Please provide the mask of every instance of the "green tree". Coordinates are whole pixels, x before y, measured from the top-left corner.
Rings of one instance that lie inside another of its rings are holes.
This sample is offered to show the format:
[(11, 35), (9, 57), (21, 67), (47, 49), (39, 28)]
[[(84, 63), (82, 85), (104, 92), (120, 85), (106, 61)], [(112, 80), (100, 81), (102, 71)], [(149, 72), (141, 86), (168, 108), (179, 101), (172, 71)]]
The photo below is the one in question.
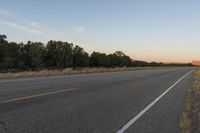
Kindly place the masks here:
[(108, 67), (110, 65), (110, 61), (106, 54), (104, 53), (97, 52), (93, 52), (90, 56), (90, 66), (93, 67)]
[(84, 51), (83, 48), (80, 47), (76, 45), (73, 50), (73, 66), (76, 70), (77, 67), (85, 67), (89, 66), (89, 54)]
[(4, 59), (3, 63), (4, 61), (3, 65), (4, 63), (4, 68), (9, 69), (7, 70), (17, 71), (18, 67), (18, 62), (20, 59), (20, 47), (17, 43), (13, 42), (11, 42), (7, 44), (5, 49), (6, 53), (4, 55)]
[(43, 68), (44, 68), (43, 58), (44, 54), (44, 44), (40, 42), (34, 42), (28, 41), (26, 45), (24, 45), (23, 50), (23, 58), (26, 66), (32, 70), (39, 70)]
[(8, 43), (6, 39), (8, 38), (4, 35), (0, 35), (0, 69), (4, 71), (9, 71), (7, 70), (14, 71), (15, 71), (17, 66), (17, 63), (19, 55), (19, 47), (17, 43), (13, 42)]
[(0, 35), (0, 70), (3, 70), (3, 65), (4, 55), (6, 51), (5, 52), (5, 48), (8, 43), (6, 39), (7, 39), (7, 36), (5, 35)]
[(131, 66), (132, 62), (132, 60), (129, 56), (125, 55), (122, 51), (117, 51), (114, 53), (107, 56), (110, 58), (110, 63), (111, 61), (110, 65), (111, 63), (111, 67), (118, 67)]
[(52, 68), (63, 68), (72, 66), (73, 56), (72, 58), (73, 45), (72, 43), (57, 41), (49, 41), (47, 44), (46, 48), (45, 59), (46, 66)]

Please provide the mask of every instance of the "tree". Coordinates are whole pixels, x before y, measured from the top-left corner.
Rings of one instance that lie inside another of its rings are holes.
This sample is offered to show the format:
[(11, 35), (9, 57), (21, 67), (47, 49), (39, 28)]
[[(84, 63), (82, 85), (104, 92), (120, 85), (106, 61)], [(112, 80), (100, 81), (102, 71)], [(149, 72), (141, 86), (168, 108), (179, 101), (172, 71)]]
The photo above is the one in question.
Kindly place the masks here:
[(73, 50), (73, 66), (76, 70), (77, 67), (87, 67), (89, 64), (89, 54), (84, 51), (83, 48), (80, 47), (76, 45)]
[(5, 46), (6, 48), (5, 44), (6, 46), (8, 42), (6, 41), (7, 37), (6, 35), (0, 35), (0, 68), (2, 71), (2, 65), (5, 52)]
[[(22, 70), (24, 70), (20, 68), (22, 68), (22, 64), (21, 66), (19, 65), (22, 59), (24, 59), (20, 56), (21, 54), (21, 45), (14, 42), (10, 42), (10, 43), (5, 40), (6, 38), (6, 36), (4, 35), (2, 36), (0, 36), (0, 65), (1, 70), (6, 71), (16, 71), (20, 69)], [(24, 64), (23, 65), (24, 67)]]
[(39, 42), (34, 42), (28, 41), (26, 45), (24, 45), (23, 50), (23, 58), (25, 62), (25, 65), (32, 70), (39, 70), (43, 68), (44, 68), (43, 58), (44, 54), (44, 44)]
[(109, 59), (110, 57), (111, 67), (118, 67), (131, 66), (132, 62), (132, 60), (129, 56), (125, 55), (122, 51), (116, 51), (115, 53), (108, 55)]
[(0, 41), (1, 43), (5, 43), (6, 42), (7, 44), (7, 39), (6, 41), (7, 37), (7, 36), (3, 34), (0, 34)]
[(59, 41), (55, 41), (51, 40), (45, 45), (40, 42), (34, 42), (28, 41), (25, 45), (24, 43), (8, 42), (6, 35), (0, 35), (0, 71), (3, 72), (19, 71), (30, 70), (39, 70), (48, 68), (53, 69), (62, 69), (68, 67), (78, 68), (81, 67), (124, 67), (142, 67), (155, 66), (153, 67), (162, 66), (191, 66), (191, 64), (166, 64), (159, 62), (149, 62), (133, 60), (131, 58), (121, 51), (117, 51), (112, 54), (106, 55), (108, 54), (98, 52), (94, 52), (89, 56), (87, 52), (83, 51), (85, 50), (79, 46), (75, 46), (71, 43)]
[(47, 44), (46, 48), (45, 59), (46, 66), (52, 68), (63, 68), (72, 66), (73, 56), (72, 58), (73, 45), (72, 43), (57, 41), (49, 41)]
[(5, 50), (6, 51), (4, 55), (4, 59), (3, 64), (4, 64), (4, 68), (9, 69), (13, 71), (16, 71), (18, 68), (18, 62), (20, 59), (20, 47), (17, 43), (13, 42), (11, 42), (7, 44)]
[(63, 42), (63, 47), (64, 61), (64, 67), (71, 67), (72, 66), (73, 58), (73, 44), (71, 43), (65, 42), (64, 44)]
[(90, 66), (93, 67), (107, 67), (111, 64), (110, 63), (109, 59), (105, 53), (95, 52), (93, 52), (90, 56)]

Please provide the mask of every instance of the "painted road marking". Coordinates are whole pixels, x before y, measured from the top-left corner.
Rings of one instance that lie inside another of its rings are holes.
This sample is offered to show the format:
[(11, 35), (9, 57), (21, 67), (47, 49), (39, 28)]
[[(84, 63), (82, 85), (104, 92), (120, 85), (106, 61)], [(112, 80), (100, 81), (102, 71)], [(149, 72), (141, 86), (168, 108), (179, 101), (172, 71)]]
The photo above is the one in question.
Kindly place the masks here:
[(43, 80), (48, 79), (55, 79), (64, 78), (67, 76), (49, 76), (45, 77), (38, 77), (28, 78), (30, 77), (26, 78), (24, 78), (14, 79), (16, 78), (4, 80), (0, 80), (0, 83), (15, 82), (26, 81), (32, 80), (32, 81), (37, 80), (41, 80), (45, 79)]
[(3, 104), (13, 102), (26, 100), (34, 98), (39, 97), (50, 95), (61, 93), (67, 92), (70, 91), (75, 90), (75, 88), (71, 88), (69, 89), (61, 90), (49, 92), (37, 94), (28, 96), (20, 97), (12, 99), (0, 101), (0, 104)]
[(116, 133), (123, 133), (133, 124), (141, 117), (146, 113), (144, 112), (146, 112), (155, 104), (167, 93), (182, 80), (187, 76), (195, 70), (191, 70), (191, 71), (182, 76), (182, 77), (171, 86), (164, 92), (153, 101), (141, 111), (134, 117), (130, 120), (117, 131)]

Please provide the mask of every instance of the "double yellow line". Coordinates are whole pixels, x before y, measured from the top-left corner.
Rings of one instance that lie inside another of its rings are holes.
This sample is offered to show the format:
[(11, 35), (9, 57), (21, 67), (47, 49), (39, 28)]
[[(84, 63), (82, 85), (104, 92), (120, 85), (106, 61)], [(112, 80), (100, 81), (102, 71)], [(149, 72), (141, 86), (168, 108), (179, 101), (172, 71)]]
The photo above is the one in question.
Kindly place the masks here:
[(0, 104), (3, 104), (13, 102), (21, 101), (30, 99), (44, 96), (56, 94), (62, 93), (70, 91), (75, 90), (75, 88), (71, 88), (69, 89), (61, 90), (49, 92), (37, 94), (28, 96), (20, 97), (12, 99), (4, 100), (0, 101)]

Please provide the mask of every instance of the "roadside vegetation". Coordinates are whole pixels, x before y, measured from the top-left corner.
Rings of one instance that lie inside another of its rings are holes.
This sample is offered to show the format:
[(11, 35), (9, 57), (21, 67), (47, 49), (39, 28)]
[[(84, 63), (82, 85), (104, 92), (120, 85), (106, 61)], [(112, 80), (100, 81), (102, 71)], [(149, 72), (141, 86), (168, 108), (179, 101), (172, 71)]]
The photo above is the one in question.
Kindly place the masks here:
[(68, 68), (72, 68), (73, 70), (77, 70), (83, 68), (114, 68), (119, 67), (117, 68), (124, 67), (150, 67), (173, 66), (191, 66), (191, 64), (165, 64), (163, 63), (139, 61), (131, 58), (121, 51), (117, 51), (111, 54), (107, 54), (98, 52), (94, 52), (90, 55), (81, 47), (68, 42), (57, 41), (51, 40), (45, 44), (38, 42), (33, 42), (29, 41), (25, 43), (7, 42), (7, 35), (0, 35), (0, 72), (15, 72), (30, 71), (53, 70), (62, 70)]
[(200, 133), (200, 70), (196, 71), (194, 79), (192, 86), (188, 91), (185, 98), (184, 112), (183, 113), (180, 121), (181, 133)]
[(153, 69), (162, 68), (166, 68), (166, 67), (123, 67), (107, 68), (103, 67), (95, 68), (85, 67), (87, 68), (81, 68), (75, 69), (71, 68), (61, 69), (48, 70), (32, 71), (14, 72), (12, 72), (0, 73), (0, 79), (3, 78), (7, 78), (24, 77), (36, 77), (41, 76), (39, 77), (50, 76), (67, 75), (77, 74), (90, 73), (95, 73), (112, 72), (130, 71), (140, 70)]

